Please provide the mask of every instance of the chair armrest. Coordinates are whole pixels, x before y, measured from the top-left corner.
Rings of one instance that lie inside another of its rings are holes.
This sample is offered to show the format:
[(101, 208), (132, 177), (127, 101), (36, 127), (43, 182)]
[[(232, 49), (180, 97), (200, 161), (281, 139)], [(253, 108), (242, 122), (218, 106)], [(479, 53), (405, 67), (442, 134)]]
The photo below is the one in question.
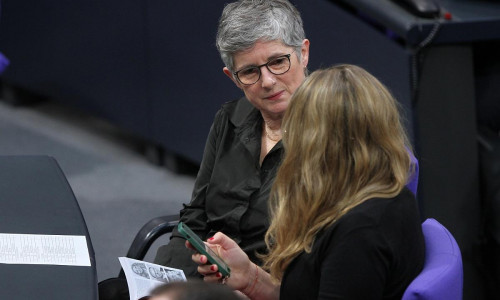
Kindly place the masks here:
[[(143, 260), (150, 247), (156, 239), (165, 234), (170, 233), (179, 222), (179, 215), (169, 215), (155, 218), (146, 223), (140, 230), (136, 235), (128, 251), (126, 257), (139, 260)], [(118, 277), (124, 277), (124, 273), (122, 269)]]
[(154, 241), (162, 235), (172, 232), (172, 231), (179, 221), (179, 215), (169, 215), (155, 218), (146, 223), (140, 230), (137, 234), (133, 241), (131, 246), (126, 256), (133, 259), (142, 260), (145, 256), (150, 247)]

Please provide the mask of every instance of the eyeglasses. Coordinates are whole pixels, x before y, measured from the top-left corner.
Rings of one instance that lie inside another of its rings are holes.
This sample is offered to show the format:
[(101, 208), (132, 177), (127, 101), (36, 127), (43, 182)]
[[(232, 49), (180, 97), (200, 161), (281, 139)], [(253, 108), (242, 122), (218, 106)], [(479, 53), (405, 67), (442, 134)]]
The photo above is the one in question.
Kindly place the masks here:
[(285, 73), (290, 70), (291, 63), (290, 58), (291, 54), (287, 54), (275, 58), (271, 60), (264, 64), (257, 66), (253, 66), (242, 69), (233, 73), (240, 83), (244, 85), (252, 85), (256, 83), (260, 79), (261, 75), (261, 69), (264, 65), (273, 75), (280, 75)]

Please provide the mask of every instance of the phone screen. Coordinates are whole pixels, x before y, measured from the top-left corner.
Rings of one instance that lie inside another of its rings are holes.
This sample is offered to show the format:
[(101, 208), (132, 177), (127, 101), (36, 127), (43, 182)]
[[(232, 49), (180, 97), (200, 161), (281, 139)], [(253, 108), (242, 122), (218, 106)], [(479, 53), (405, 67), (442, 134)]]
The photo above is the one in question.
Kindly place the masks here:
[(209, 262), (218, 266), (218, 270), (223, 276), (228, 277), (230, 274), (230, 270), (226, 263), (209, 247), (185, 224), (180, 221), (178, 225), (178, 230), (193, 246), (197, 251), (206, 256)]

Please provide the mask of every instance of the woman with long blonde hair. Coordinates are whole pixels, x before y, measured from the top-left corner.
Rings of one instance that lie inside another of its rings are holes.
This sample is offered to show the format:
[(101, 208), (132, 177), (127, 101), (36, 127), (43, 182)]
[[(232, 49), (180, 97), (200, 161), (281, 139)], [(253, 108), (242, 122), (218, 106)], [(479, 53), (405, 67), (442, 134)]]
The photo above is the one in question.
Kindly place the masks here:
[[(373, 76), (361, 68), (351, 65), (340, 65), (312, 73), (293, 95), (282, 124), (285, 155), (274, 183), (270, 201), (271, 225), (265, 237), (269, 252), (263, 256), (265, 264), (262, 269), (251, 263), (234, 242), (220, 232), (207, 241), (231, 267), (232, 275), (226, 281), (228, 285), (242, 292), (252, 299), (400, 299), (408, 285), (421, 271), (424, 260), (424, 244), (416, 201), (413, 195), (405, 186), (412, 169), (410, 154), (411, 148), (401, 121), (396, 102), (387, 89)], [(213, 265), (199, 265), (198, 270), (208, 280), (220, 280), (220, 274)], [(199, 263), (206, 263), (206, 256), (195, 254), (192, 259)]]

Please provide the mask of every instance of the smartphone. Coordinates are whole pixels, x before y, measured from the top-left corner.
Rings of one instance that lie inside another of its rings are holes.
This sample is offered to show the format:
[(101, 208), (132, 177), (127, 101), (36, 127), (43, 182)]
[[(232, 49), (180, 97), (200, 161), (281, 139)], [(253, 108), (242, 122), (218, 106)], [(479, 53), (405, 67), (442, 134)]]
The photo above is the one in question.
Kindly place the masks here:
[(205, 255), (210, 263), (218, 266), (218, 271), (225, 277), (230, 277), (230, 269), (224, 261), (210, 248), (185, 224), (180, 221), (178, 225), (178, 230), (180, 234), (186, 238), (197, 251), (201, 254)]

